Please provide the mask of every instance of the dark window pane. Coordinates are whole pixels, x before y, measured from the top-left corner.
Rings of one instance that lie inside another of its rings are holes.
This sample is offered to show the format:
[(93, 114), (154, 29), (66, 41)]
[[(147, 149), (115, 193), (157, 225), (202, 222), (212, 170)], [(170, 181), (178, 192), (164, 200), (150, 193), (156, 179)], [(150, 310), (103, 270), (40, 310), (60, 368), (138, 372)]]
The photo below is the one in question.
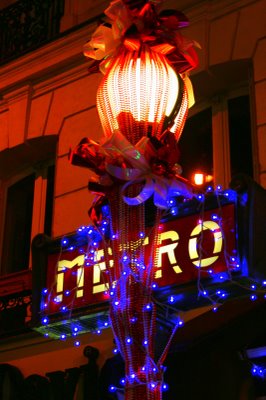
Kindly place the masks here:
[(191, 180), (193, 173), (200, 171), (209, 175), (213, 175), (212, 136), (212, 115), (211, 108), (209, 108), (191, 117), (187, 121), (179, 143), (180, 151), (181, 151), (180, 164), (183, 170), (182, 176), (190, 180)]
[(47, 174), (47, 184), (46, 201), (45, 218), (44, 229), (44, 233), (50, 236), (51, 236), (52, 219), (53, 205), (54, 187), (55, 167), (53, 164), (52, 166), (48, 167)]
[(242, 96), (228, 100), (229, 129), (230, 135), (230, 149), (231, 171), (232, 176), (239, 173), (243, 173), (247, 174), (252, 177), (253, 175), (252, 153), (251, 132), (250, 109), (249, 100), (249, 96)]
[(17, 272), (28, 268), (30, 249), (31, 233), (32, 215), (34, 191), (35, 175), (30, 175), (11, 186), (8, 190), (4, 234), (2, 257), (2, 273), (6, 274), (8, 273)]

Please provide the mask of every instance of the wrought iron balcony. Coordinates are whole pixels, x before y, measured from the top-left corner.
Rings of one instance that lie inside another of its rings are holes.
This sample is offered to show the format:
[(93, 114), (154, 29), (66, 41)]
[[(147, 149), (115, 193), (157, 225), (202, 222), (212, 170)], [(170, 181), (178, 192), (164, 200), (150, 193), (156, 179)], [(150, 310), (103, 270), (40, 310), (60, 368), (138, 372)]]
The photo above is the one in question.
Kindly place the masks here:
[(3, 64), (37, 48), (54, 39), (60, 34), (60, 21), (64, 11), (64, 0), (20, 0), (0, 11), (0, 64)]

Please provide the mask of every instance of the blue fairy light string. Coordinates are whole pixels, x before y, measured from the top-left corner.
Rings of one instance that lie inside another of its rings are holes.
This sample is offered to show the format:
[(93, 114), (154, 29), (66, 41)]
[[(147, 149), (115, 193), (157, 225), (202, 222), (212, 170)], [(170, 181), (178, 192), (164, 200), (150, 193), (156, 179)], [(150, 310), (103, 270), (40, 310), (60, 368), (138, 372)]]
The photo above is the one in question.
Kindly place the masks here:
[[(257, 301), (258, 297), (263, 294), (266, 299), (266, 280), (259, 282), (250, 280), (250, 284), (245, 284), (234, 279), (232, 272), (241, 271), (241, 266), (236, 254), (228, 254), (227, 249), (226, 236), (223, 231), (223, 218), (222, 205), (225, 198), (228, 202), (236, 202), (236, 194), (233, 190), (227, 191), (223, 191), (218, 187), (217, 189), (207, 188), (206, 192), (195, 196), (199, 207), (199, 218), (202, 222), (202, 230), (197, 242), (199, 259), (197, 269), (197, 280), (198, 298), (203, 298), (210, 303), (214, 312), (230, 298), (230, 294), (227, 290), (222, 289), (224, 282), (230, 282), (240, 287), (250, 293), (250, 301)], [(219, 279), (221, 283), (221, 289), (211, 290), (206, 279), (206, 271), (200, 267), (203, 257), (204, 250), (203, 245), (203, 240), (205, 205), (206, 197), (214, 194), (218, 205), (218, 210), (212, 215), (212, 219), (217, 223), (220, 229), (223, 241), (223, 253), (226, 264), (226, 271), (219, 274), (212, 271), (211, 266), (207, 272), (211, 281), (214, 278)], [(110, 231), (111, 223), (106, 209), (105, 212), (105, 217), (101, 222), (98, 227), (92, 226), (83, 226), (77, 229), (77, 237), (82, 237), (87, 242), (85, 250), (81, 250), (81, 254), (84, 254), (84, 263), (83, 268), (88, 268), (100, 264), (96, 257), (98, 249), (105, 246), (104, 253), (108, 256), (108, 247), (105, 238), (107, 236), (115, 240), (118, 234)], [(180, 322), (181, 310), (177, 308), (178, 304), (176, 293), (168, 296), (166, 303), (160, 302), (156, 296), (152, 295), (150, 302), (158, 305), (165, 315), (170, 315), (172, 319), (176, 318), (177, 322), (173, 324), (172, 335), (184, 324)], [(50, 319), (49, 318), (49, 304), (53, 302), (52, 295), (56, 286), (56, 274), (55, 279), (51, 287), (43, 289), (43, 295), (41, 315), (42, 324), (45, 329), (45, 337), (49, 336)], [(78, 289), (82, 278), (82, 274), (80, 274), (78, 283), (68, 293), (70, 301), (62, 306), (60, 311), (70, 323), (73, 318), (73, 324), (72, 335), (74, 338), (82, 332), (80, 329), (76, 330), (77, 324), (73, 317), (73, 309), (75, 298), (72, 294)], [(65, 250), (72, 251), (76, 250), (72, 240), (72, 235), (62, 237), (60, 250), (56, 264), (60, 261)], [(116, 302), (115, 287), (109, 288), (106, 278), (106, 270), (104, 271), (98, 266), (101, 279), (110, 298), (110, 301)], [(134, 272), (128, 262), (126, 253), (124, 253), (123, 266), (124, 266), (123, 273), (119, 279), (123, 280), (123, 277)], [(150, 333), (146, 328), (144, 342), (138, 345), (142, 347), (147, 347)], [(172, 209), (178, 210), (178, 205), (174, 199), (169, 202), (170, 208), (170, 214), (173, 215)], [(100, 332), (110, 326), (110, 323), (106, 321), (103, 326), (95, 329), (95, 333), (100, 334)], [(145, 238), (144, 232), (139, 232), (140, 242), (143, 245)], [(156, 291), (157, 284), (151, 281), (151, 287)], [(60, 338), (64, 340), (69, 337), (67, 333), (66, 336)], [(63, 292), (66, 298), (67, 292)], [(74, 343), (76, 347), (77, 339)]]

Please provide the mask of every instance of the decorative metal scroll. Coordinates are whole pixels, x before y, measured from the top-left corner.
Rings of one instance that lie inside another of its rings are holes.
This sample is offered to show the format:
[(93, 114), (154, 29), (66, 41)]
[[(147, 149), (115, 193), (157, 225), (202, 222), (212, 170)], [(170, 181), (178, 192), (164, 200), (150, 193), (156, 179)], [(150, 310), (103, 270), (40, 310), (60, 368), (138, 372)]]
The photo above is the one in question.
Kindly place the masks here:
[(55, 38), (60, 33), (60, 20), (64, 12), (64, 0), (20, 0), (0, 11), (0, 64), (7, 62), (23, 54), (33, 50)]
[(0, 298), (0, 323), (1, 321), (0, 330), (0, 336), (5, 335), (11, 333), (18, 333), (26, 329), (31, 319), (31, 313), (32, 297), (30, 293), (20, 293), (15, 295)]

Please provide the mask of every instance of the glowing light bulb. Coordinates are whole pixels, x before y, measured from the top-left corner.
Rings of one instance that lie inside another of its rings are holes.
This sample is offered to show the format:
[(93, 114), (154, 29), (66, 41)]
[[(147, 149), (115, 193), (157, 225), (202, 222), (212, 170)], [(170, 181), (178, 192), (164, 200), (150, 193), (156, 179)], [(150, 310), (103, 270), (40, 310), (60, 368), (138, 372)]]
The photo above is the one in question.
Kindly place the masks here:
[[(171, 130), (174, 134), (180, 126), (180, 122), (183, 118), (179, 117), (179, 121), (174, 120), (182, 99), (182, 94), (180, 88), (180, 84), (181, 80), (163, 54), (156, 52), (143, 45), (138, 52), (130, 51), (126, 50), (118, 55), (112, 66), (104, 77), (98, 89), (97, 96), (97, 108), (105, 135), (110, 136), (114, 131), (118, 130), (125, 136), (131, 135), (128, 139), (134, 144), (143, 136), (151, 135), (158, 137), (163, 133), (166, 127), (171, 127)], [(186, 101), (183, 112), (185, 118), (188, 105)]]
[(204, 174), (202, 173), (195, 173), (193, 177), (193, 181), (195, 185), (199, 186), (203, 185), (204, 181)]

